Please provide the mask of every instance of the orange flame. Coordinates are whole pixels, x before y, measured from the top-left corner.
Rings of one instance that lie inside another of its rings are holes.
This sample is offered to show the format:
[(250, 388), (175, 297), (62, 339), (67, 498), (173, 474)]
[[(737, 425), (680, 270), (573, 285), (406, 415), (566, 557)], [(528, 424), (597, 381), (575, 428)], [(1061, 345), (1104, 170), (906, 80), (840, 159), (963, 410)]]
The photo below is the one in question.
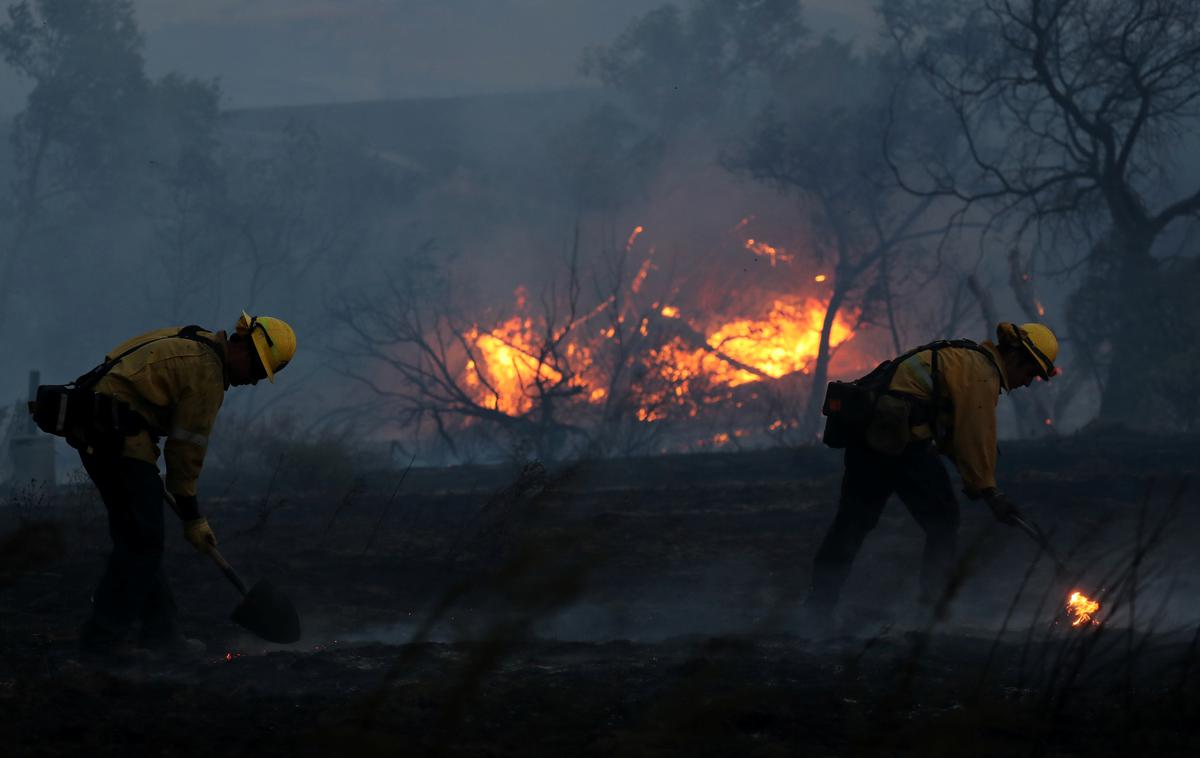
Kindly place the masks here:
[(519, 415), (532, 409), (533, 400), (529, 391), (539, 383), (554, 384), (561, 382), (564, 376), (539, 349), (537, 336), (533, 333), (532, 320), (514, 316), (490, 331), (480, 331), (478, 327), (472, 328), (463, 337), (475, 350), (477, 357), (466, 364), (464, 382), (479, 402), (488, 408), (512, 415)]
[[(635, 294), (639, 292), (647, 277), (653, 265), (648, 256), (643, 262), (633, 280), (631, 285), (631, 289)], [(654, 251), (651, 248), (651, 255)]]
[(645, 231), (643, 226), (639, 225), (632, 230), (626, 244), (626, 251), (631, 250), (637, 238)]
[(744, 244), (745, 249), (755, 254), (769, 258), (772, 267), (777, 266), (777, 261), (781, 261), (787, 263), (793, 261), (793, 256), (781, 249), (753, 239), (747, 239)]
[[(657, 390), (644, 386), (639, 421), (650, 422), (667, 418), (666, 405), (684, 406), (694, 418), (699, 406), (725, 402), (731, 388), (797, 373), (809, 373), (817, 356), (827, 305), (812, 298), (796, 301), (776, 298), (765, 316), (726, 319), (701, 332), (704, 347), (676, 335), (646, 353), (646, 364), (656, 378)], [(541, 388), (565, 383), (579, 390), (584, 402), (602, 404), (608, 397), (607, 380), (593, 363), (601, 344), (593, 344), (579, 332), (542, 334), (533, 318), (517, 314), (489, 329), (476, 325), (462, 335), (471, 352), (462, 372), (463, 386), (476, 402), (487, 408), (515, 416), (531, 411)], [(839, 314), (832, 325), (829, 347), (836, 347), (855, 336), (846, 316)], [(684, 320), (679, 306), (662, 306), (658, 312), (666, 319)], [(644, 337), (650, 335), (651, 321), (640, 318), (635, 329)], [(600, 329), (598, 340), (614, 338), (617, 326)], [(607, 301), (578, 321), (587, 321), (612, 303)], [(549, 338), (557, 343), (553, 352), (545, 347)], [(519, 303), (524, 302), (524, 291), (518, 290)]]
[[(817, 355), (826, 308), (825, 304), (809, 298), (803, 305), (794, 305), (782, 300), (776, 300), (765, 319), (737, 319), (721, 326), (708, 337), (708, 344), (722, 353), (773, 378), (778, 378), (797, 371), (806, 372)], [(835, 347), (854, 335), (852, 329), (840, 314), (835, 320), (830, 336), (830, 346)], [(738, 371), (736, 376), (727, 383), (732, 387), (762, 378), (746, 371)]]
[[(462, 334), (467, 359), (459, 377), (465, 392), (479, 405), (514, 417), (530, 412), (546, 389), (572, 389), (564, 395), (584, 404), (602, 405), (618, 401), (599, 356), (608, 355), (610, 340), (630, 329), (651, 341), (639, 358), (642, 362), (631, 389), (637, 399), (636, 419), (648, 423), (679, 415), (695, 418), (704, 407), (734, 400), (733, 388), (799, 373), (810, 373), (817, 357), (827, 304), (814, 298), (780, 297), (757, 307), (757, 313), (705, 320), (703, 325), (686, 316), (682, 306), (653, 304), (662, 321), (639, 315), (632, 304), (616, 314), (617, 296), (610, 296), (583, 315), (562, 326), (549, 325), (525, 312), (529, 294), (523, 285), (515, 290), (516, 314), (490, 327), (477, 324)], [(769, 258), (772, 266), (795, 258), (782, 248), (746, 238), (744, 249)], [(655, 248), (650, 246), (628, 285), (633, 296), (641, 293), (652, 271)], [(846, 314), (839, 314), (832, 325), (828, 347), (834, 348), (855, 336)], [(719, 447), (751, 433), (740, 429), (734, 434), (717, 435), (701, 443)], [(624, 245), (628, 253), (646, 230), (640, 225), (633, 228)], [(606, 311), (613, 317), (605, 326), (582, 327)], [(736, 399), (738, 409), (746, 399), (757, 399), (756, 389)], [(777, 419), (769, 429), (775, 433), (789, 427)], [(753, 217), (741, 219), (735, 233), (747, 227)], [(818, 284), (827, 280), (825, 273), (813, 277)]]
[(1089, 598), (1078, 591), (1073, 591), (1068, 600), (1066, 606), (1067, 611), (1072, 615), (1072, 626), (1077, 627), (1089, 623), (1096, 625), (1101, 623), (1093, 617), (1100, 610), (1100, 603)]

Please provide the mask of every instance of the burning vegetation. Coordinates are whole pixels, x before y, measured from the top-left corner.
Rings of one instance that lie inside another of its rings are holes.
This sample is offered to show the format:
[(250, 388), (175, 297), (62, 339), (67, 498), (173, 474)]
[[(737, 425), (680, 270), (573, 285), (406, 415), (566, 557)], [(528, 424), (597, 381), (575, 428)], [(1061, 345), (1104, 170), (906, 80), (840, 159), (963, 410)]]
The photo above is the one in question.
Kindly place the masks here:
[[(585, 311), (580, 307), (577, 282), (572, 280), (561, 303), (543, 299), (541, 312), (531, 309), (527, 287), (517, 287), (512, 311), (488, 323), (475, 321), (461, 331), (462, 359), (454, 379), (475, 406), (515, 419), (537, 416), (551, 403), (571, 408), (573, 414), (597, 414), (602, 418), (649, 426), (709, 421), (707, 410), (728, 403), (736, 410), (759, 408), (760, 414), (747, 413), (730, 428), (687, 440), (693, 447), (722, 446), (736, 439), (796, 427), (795, 413), (768, 412), (770, 389), (778, 380), (810, 376), (821, 347), (830, 298), (822, 292), (825, 275), (799, 274), (803, 292), (766, 293), (746, 300), (728, 296), (726, 306), (715, 311), (690, 304), (688, 294), (666, 283), (667, 294), (659, 299), (649, 294), (656, 265), (652, 246), (626, 283), (622, 276), (599, 303)], [(831, 352), (853, 339), (856, 328), (849, 313), (838, 312), (833, 318), (823, 347)], [(799, 266), (794, 255), (755, 239), (745, 239), (744, 248), (769, 257), (771, 265)], [(628, 258), (645, 229), (639, 225), (630, 233), (621, 255)]]

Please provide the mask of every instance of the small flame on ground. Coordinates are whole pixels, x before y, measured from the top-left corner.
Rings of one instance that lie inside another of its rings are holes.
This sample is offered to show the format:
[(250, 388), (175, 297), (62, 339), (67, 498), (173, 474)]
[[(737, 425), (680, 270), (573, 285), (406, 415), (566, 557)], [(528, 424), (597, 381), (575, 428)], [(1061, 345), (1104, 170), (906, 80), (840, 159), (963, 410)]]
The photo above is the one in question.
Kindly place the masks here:
[(814, 277), (814, 281), (818, 283), (822, 283), (827, 280), (827, 276), (823, 274), (819, 274)]
[(661, 316), (668, 318), (679, 318), (679, 308), (672, 306), (664, 306), (661, 310)]
[(1072, 615), (1072, 626), (1077, 627), (1089, 623), (1097, 625), (1101, 622), (1093, 618), (1100, 608), (1100, 603), (1089, 598), (1078, 591), (1073, 591), (1068, 600), (1066, 606), (1067, 611)]

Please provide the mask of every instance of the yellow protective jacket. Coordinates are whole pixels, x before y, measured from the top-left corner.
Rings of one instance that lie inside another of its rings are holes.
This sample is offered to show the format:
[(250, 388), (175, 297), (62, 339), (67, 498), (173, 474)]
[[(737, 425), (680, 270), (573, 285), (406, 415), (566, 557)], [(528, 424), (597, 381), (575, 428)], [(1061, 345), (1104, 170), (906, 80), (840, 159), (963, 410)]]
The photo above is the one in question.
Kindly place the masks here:
[(218, 352), (195, 340), (175, 337), (181, 326), (144, 333), (118, 346), (106, 356), (106, 361), (142, 343), (149, 343), (122, 358), (96, 385), (96, 391), (124, 401), (145, 420), (150, 428), (126, 439), (122, 455), (155, 464), (159, 455), (157, 439), (165, 436), (166, 489), (174, 495), (195, 496), (210, 434), (229, 384), (225, 366), (227, 340), (225, 332), (198, 332), (199, 336), (207, 338), (217, 345)]
[[(991, 354), (993, 361), (974, 349), (947, 347), (938, 350), (939, 405), (937, 415), (940, 438), (935, 441), (939, 450), (953, 461), (963, 480), (968, 496), (978, 497), (983, 490), (996, 487), (997, 433), (996, 407), (1001, 389), (1009, 389), (1009, 383), (1003, 372), (1003, 365), (994, 342), (984, 341), (979, 345)], [(931, 351), (925, 350), (907, 359), (897, 369), (888, 388), (928, 402), (932, 397)], [(929, 423), (913, 426), (912, 435), (918, 439), (930, 439), (934, 432)]]

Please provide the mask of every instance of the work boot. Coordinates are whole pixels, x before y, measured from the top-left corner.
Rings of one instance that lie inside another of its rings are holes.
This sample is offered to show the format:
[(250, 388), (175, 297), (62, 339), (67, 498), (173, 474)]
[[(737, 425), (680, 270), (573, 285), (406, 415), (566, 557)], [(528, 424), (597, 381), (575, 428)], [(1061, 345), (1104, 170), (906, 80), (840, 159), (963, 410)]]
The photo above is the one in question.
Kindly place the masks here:
[(136, 661), (138, 656), (132, 652), (136, 649), (121, 636), (113, 633), (90, 618), (80, 630), (78, 645), (81, 659), (89, 662), (120, 665)]

